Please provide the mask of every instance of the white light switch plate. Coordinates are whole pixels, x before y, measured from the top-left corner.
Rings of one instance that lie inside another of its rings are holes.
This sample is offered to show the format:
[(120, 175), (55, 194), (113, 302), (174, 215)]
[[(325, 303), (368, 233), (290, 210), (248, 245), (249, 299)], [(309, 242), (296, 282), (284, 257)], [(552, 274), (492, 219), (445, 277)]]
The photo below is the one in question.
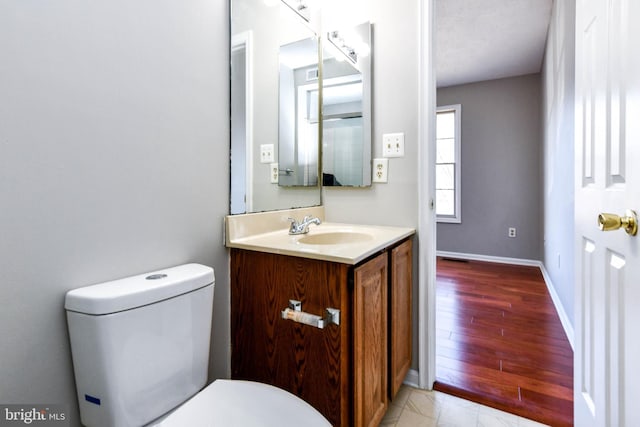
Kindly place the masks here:
[(404, 157), (404, 133), (393, 133), (389, 134), (383, 134), (383, 157)]
[(260, 146), (260, 162), (263, 163), (270, 163), (274, 162), (274, 144), (263, 144), (261, 145)]
[(275, 184), (277, 184), (279, 175), (278, 163), (271, 163), (270, 166), (270, 183)]
[(379, 183), (388, 183), (388, 159), (384, 158), (385, 159), (373, 159), (373, 175), (372, 182)]

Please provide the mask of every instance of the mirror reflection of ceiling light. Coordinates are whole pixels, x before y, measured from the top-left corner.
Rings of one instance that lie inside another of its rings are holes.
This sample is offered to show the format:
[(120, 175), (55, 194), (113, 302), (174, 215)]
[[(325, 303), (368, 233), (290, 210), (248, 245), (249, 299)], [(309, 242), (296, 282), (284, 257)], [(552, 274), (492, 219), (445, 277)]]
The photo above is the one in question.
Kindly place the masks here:
[(350, 37), (338, 31), (331, 31), (327, 33), (327, 37), (330, 42), (334, 46), (348, 59), (355, 64), (358, 62), (358, 56), (367, 56), (369, 53), (369, 47), (357, 37)]
[(282, 2), (295, 12), (306, 21), (309, 22), (310, 20), (310, 11), (309, 6), (307, 0), (281, 0)]

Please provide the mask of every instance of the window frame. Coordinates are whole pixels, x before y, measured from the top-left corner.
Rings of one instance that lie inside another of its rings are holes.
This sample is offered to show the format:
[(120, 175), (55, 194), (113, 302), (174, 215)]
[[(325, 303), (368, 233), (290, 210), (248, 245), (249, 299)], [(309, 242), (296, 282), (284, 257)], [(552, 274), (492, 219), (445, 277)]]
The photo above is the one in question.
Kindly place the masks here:
[[(436, 114), (447, 112), (454, 112), (454, 125), (455, 129), (454, 142), (454, 172), (454, 215), (445, 215), (437, 214), (437, 205), (436, 208), (436, 221), (440, 223), (461, 223), (461, 104), (453, 104), (451, 105), (438, 106), (436, 109)], [(435, 141), (436, 147), (436, 153), (438, 144), (437, 133), (437, 127)], [(436, 159), (434, 166), (438, 164)], [(438, 190), (436, 185), (436, 194)], [(437, 126), (437, 118), (436, 125)]]

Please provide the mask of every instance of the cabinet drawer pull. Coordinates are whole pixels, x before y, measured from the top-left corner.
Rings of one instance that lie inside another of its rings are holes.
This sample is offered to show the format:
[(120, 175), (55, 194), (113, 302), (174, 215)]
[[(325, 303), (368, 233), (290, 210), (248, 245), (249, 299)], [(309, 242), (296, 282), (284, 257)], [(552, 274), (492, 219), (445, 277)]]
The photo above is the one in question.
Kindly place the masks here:
[(308, 313), (302, 311), (301, 302), (296, 300), (289, 300), (289, 306), (282, 311), (282, 319), (290, 320), (323, 329), (326, 325), (331, 324), (339, 325), (340, 321), (340, 310), (332, 308), (325, 308), (325, 317)]

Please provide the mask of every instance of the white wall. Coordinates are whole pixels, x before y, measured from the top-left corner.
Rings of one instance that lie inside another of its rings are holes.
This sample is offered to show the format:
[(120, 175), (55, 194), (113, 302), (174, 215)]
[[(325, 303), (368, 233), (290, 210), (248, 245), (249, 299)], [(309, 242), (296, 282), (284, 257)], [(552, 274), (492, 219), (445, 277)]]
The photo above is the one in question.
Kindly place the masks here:
[(573, 321), (573, 298), (574, 270), (573, 266), (574, 198), (574, 116), (575, 0), (555, 1), (548, 37), (543, 67), (543, 133), (544, 189), (544, 235), (543, 262), (569, 319)]
[(323, 202), (327, 216), (332, 221), (353, 222), (367, 224), (417, 226), (418, 198), (418, 90), (419, 84), (418, 67), (419, 53), (418, 2), (408, 2), (401, 7), (393, 2), (382, 0), (368, 0), (369, 17), (373, 27), (372, 65), (373, 69), (373, 101), (372, 158), (382, 157), (382, 135), (386, 133), (405, 132), (405, 157), (389, 159), (388, 184), (374, 184), (370, 187), (361, 189), (333, 187), (323, 187)]
[(71, 360), (63, 308), (64, 296), (69, 289), (188, 262), (198, 262), (214, 266), (216, 274), (213, 345), (211, 377), (226, 376), (229, 335), (228, 255), (222, 244), (222, 219), (229, 207), (228, 4), (221, 0), (148, 0), (91, 2), (68, 0), (0, 1), (0, 259), (0, 337), (0, 403), (64, 403), (70, 406), (71, 425), (79, 425)]

